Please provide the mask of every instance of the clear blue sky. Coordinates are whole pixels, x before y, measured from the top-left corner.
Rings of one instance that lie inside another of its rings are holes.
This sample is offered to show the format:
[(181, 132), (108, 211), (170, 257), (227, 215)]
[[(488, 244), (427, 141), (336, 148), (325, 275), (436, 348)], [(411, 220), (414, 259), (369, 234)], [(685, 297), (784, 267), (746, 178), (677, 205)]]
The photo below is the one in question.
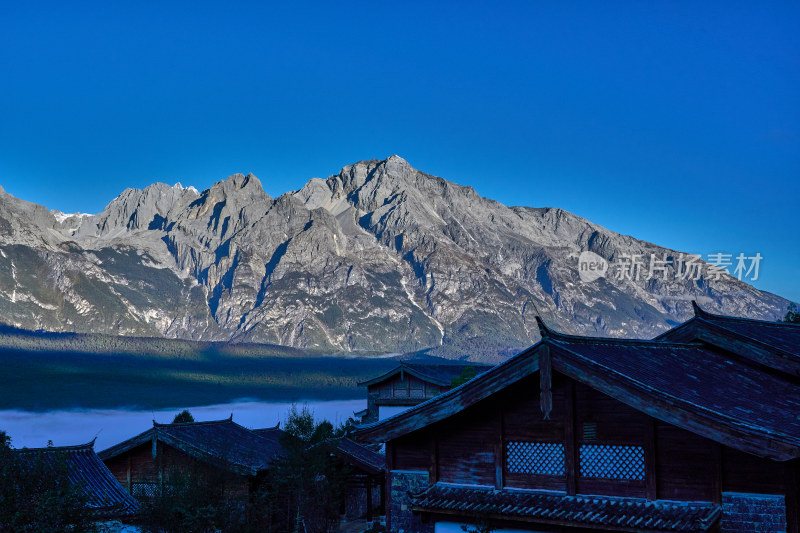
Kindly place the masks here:
[(155, 181), (205, 187), (235, 172), (254, 172), (272, 195), (299, 188), (312, 176), (326, 177), (347, 163), (399, 153), (417, 168), (475, 188), (481, 194), (509, 205), (558, 206), (617, 231), (681, 250), (699, 253), (761, 253), (764, 258), (758, 287), (800, 301), (800, 238), (797, 233), (800, 183), (800, 5), (796, 2), (642, 2), (398, 3), (194, 2), (3, 3), (0, 13), (0, 183), (13, 195), (65, 211), (96, 212), (126, 187), (143, 187)]

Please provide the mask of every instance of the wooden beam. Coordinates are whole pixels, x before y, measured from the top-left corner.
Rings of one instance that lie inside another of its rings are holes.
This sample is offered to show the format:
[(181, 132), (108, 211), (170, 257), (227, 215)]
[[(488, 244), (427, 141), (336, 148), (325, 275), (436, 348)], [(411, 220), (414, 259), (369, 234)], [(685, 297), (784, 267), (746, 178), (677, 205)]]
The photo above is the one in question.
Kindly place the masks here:
[(658, 499), (657, 455), (657, 419), (648, 416), (645, 426), (645, 472), (646, 494), (647, 499), (652, 501)]
[[(379, 510), (385, 517), (387, 513), (386, 506), (386, 496), (387, 492), (386, 487), (386, 483), (379, 483), (380, 497), (380, 505)], [(388, 476), (385, 476), (385, 479), (388, 479)]]
[[(163, 453), (160, 453), (157, 456), (157, 462), (159, 487), (163, 489)], [(158, 445), (157, 441), (154, 441), (154, 448), (158, 449)], [(163, 452), (163, 444), (162, 446), (162, 452)]]
[(547, 344), (543, 344), (539, 350), (539, 364), (540, 386), (540, 407), (544, 420), (549, 420), (552, 409), (552, 364), (550, 348)]
[(575, 385), (573, 379), (565, 376), (566, 385), (565, 402), (564, 440), (565, 454), (565, 469), (567, 494), (571, 495), (575, 495), (577, 491), (577, 473), (578, 467), (577, 440), (575, 404)]
[(438, 439), (434, 434), (429, 443), (429, 478), (431, 483), (435, 483), (438, 481), (439, 473), (439, 462)]
[(366, 510), (366, 517), (368, 522), (372, 522), (372, 480), (371, 476), (367, 476), (366, 487), (366, 496), (367, 500), (366, 505), (367, 505)]
[(502, 408), (499, 414), (498, 442), (495, 445), (494, 455), (495, 463), (495, 488), (502, 489), (504, 485), (505, 451), (505, 427), (503, 411)]
[(716, 504), (722, 504), (723, 479), (723, 452), (721, 444), (711, 441), (712, 451), (712, 502)]
[(391, 526), (391, 477), (395, 462), (395, 452), (393, 444), (390, 442), (386, 442), (385, 446), (386, 466), (386, 475), (384, 487), (386, 530), (388, 531), (392, 531)]
[(786, 463), (784, 484), (785, 482), (785, 504), (787, 524), (787, 533), (800, 533), (800, 459), (795, 459)]
[(127, 489), (130, 494), (132, 490), (131, 467), (131, 453), (127, 454), (127, 475), (126, 473)]

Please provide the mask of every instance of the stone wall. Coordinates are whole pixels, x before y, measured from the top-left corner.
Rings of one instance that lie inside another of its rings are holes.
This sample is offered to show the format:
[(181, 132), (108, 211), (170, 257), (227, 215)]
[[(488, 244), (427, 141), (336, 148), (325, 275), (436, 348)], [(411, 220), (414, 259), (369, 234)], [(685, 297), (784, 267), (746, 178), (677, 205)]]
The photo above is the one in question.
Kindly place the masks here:
[[(366, 487), (360, 486), (347, 486), (345, 490), (345, 515), (348, 520), (352, 520), (364, 517), (367, 513), (367, 491)], [(379, 508), (381, 503), (380, 498), (381, 486), (376, 484), (372, 488), (372, 500), (373, 518), (377, 519), (382, 514)]]
[(394, 470), (389, 473), (390, 485), (390, 492), (387, 504), (390, 516), (389, 529), (391, 533), (434, 533), (433, 523), (426, 523), (422, 521), (420, 516), (413, 513), (411, 509), (411, 501), (409, 493), (419, 493), (429, 485), (429, 473), (422, 471), (406, 471)]
[(785, 533), (787, 527), (784, 495), (770, 495), (723, 492), (722, 497), (722, 506), (721, 533)]

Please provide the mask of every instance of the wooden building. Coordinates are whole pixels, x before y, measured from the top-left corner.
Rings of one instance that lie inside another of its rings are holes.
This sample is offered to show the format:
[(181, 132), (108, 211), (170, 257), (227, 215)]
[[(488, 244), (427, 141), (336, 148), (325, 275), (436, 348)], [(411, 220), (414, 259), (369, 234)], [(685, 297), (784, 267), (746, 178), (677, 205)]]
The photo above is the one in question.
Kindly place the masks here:
[(387, 418), (430, 399), (452, 388), (453, 381), (480, 374), (492, 367), (488, 365), (473, 363), (466, 364), (446, 361), (434, 363), (426, 360), (425, 362), (402, 361), (394, 368), (385, 374), (358, 384), (367, 387), (367, 398), (368, 404), (365, 410), (354, 414), (363, 423), (373, 422)]
[(364, 517), (368, 524), (385, 515), (385, 456), (372, 447), (356, 442), (347, 437), (331, 439), (322, 443), (329, 452), (348, 467), (348, 481), (344, 497), (345, 506), (344, 514), (347, 521)]
[(58, 469), (65, 466), (68, 480), (84, 494), (90, 515), (99, 522), (114, 519), (121, 519), (125, 520), (133, 518), (139, 510), (139, 504), (122, 486), (93, 450), (94, 441), (83, 445), (58, 447), (14, 449), (13, 452), (19, 460), (35, 462)]
[(223, 485), (225, 490), (235, 493), (247, 493), (250, 489), (252, 480), (283, 452), (279, 439), (281, 431), (277, 428), (253, 431), (233, 422), (232, 417), (224, 420), (201, 422), (162, 424), (154, 422), (152, 428), (136, 436), (103, 451), (98, 454), (122, 486), (132, 494), (150, 496), (161, 483), (168, 482), (171, 474), (177, 471), (192, 472), (207, 476), (215, 476)]
[(796, 373), (800, 359), (800, 326), (716, 316), (697, 309), (697, 317), (654, 340), (625, 340), (569, 336), (549, 331), (540, 320), (541, 342), (470, 381), (391, 418), (360, 427), (353, 434), (357, 440), (386, 443), (388, 529), (394, 532), (461, 532), (460, 524), (482, 525), (500, 531), (557, 531), (798, 532), (798, 489), (800, 446), (800, 389)]

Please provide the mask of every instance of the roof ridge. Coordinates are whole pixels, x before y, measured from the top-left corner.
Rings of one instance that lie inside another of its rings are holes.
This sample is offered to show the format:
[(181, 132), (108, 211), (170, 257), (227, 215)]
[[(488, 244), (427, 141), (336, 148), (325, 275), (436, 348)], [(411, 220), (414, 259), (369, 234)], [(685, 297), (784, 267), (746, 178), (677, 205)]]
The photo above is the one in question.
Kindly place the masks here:
[(18, 452), (53, 452), (76, 451), (82, 451), (93, 450), (96, 437), (89, 442), (81, 444), (64, 446), (50, 446), (34, 448), (22, 447), (24, 448), (14, 448), (13, 451)]
[[(202, 422), (187, 423), (165, 424), (156, 427), (166, 427), (170, 428), (177, 427), (188, 427), (193, 425), (197, 426), (202, 425), (223, 425), (228, 423), (249, 433), (258, 440), (262, 440), (269, 442), (267, 438), (261, 435), (254, 430), (241, 425), (233, 421), (231, 418), (225, 420)], [(201, 450), (208, 453), (205, 449), (199, 448), (192, 438), (187, 439), (185, 435), (181, 434), (177, 435), (172, 434), (168, 434), (170, 438)], [(156, 438), (158, 438), (158, 432), (156, 432)], [(155, 427), (150, 429), (156, 429)]]
[(225, 419), (204, 421), (184, 422), (159, 423), (153, 420), (153, 427), (179, 427), (181, 426), (186, 427), (196, 425), (205, 425), (231, 423), (238, 425), (232, 418), (232, 413), (229, 418)]
[(459, 361), (435, 362), (405, 362), (405, 361), (401, 363), (407, 366), (441, 367), (471, 366), (495, 366), (490, 364), (477, 362)]
[(474, 485), (461, 483), (437, 481), (421, 490), (420, 492), (411, 494), (414, 499), (428, 492), (433, 492), (437, 489), (447, 489), (464, 491), (487, 492), (499, 494), (504, 493), (510, 493), (519, 494), (524, 496), (547, 497), (562, 499), (592, 500), (609, 501), (627, 505), (673, 506), (680, 507), (694, 506), (709, 507), (716, 505), (712, 502), (700, 500), (670, 500), (666, 499), (650, 500), (643, 497), (636, 497), (613, 495), (607, 495), (567, 494), (561, 491), (545, 489), (535, 489), (506, 486), (497, 489), (494, 485)]
[(769, 326), (795, 328), (800, 328), (800, 324), (778, 321), (770, 321), (751, 318), (719, 314), (712, 313), (699, 307), (699, 306), (694, 299), (692, 303), (696, 318), (705, 319), (718, 319), (740, 321), (760, 324)]
[(784, 328), (800, 328), (800, 324), (788, 322), (762, 320), (744, 317), (739, 317), (724, 315), (718, 315), (706, 313), (706, 316), (700, 317), (699, 318), (707, 320), (722, 319), (720, 320), (736, 321), (741, 322), (754, 323), (766, 326)]
[(557, 341), (568, 341), (582, 344), (605, 345), (618, 345), (622, 344), (631, 346), (642, 345), (653, 347), (695, 348), (703, 345), (703, 343), (694, 341), (690, 342), (673, 342), (659, 341), (652, 339), (634, 339), (606, 337), (581, 337), (557, 334), (552, 336), (547, 340)]
[(604, 337), (582, 336), (563, 333), (555, 331), (546, 326), (543, 320), (537, 314), (536, 319), (543, 340), (548, 339), (557, 340), (561, 339), (585, 343), (595, 343), (610, 342), (614, 344), (641, 344), (667, 346), (671, 345), (676, 346), (696, 346), (701, 343), (693, 342), (685, 342), (683, 343), (658, 341), (654, 339), (644, 339), (626, 338)]

